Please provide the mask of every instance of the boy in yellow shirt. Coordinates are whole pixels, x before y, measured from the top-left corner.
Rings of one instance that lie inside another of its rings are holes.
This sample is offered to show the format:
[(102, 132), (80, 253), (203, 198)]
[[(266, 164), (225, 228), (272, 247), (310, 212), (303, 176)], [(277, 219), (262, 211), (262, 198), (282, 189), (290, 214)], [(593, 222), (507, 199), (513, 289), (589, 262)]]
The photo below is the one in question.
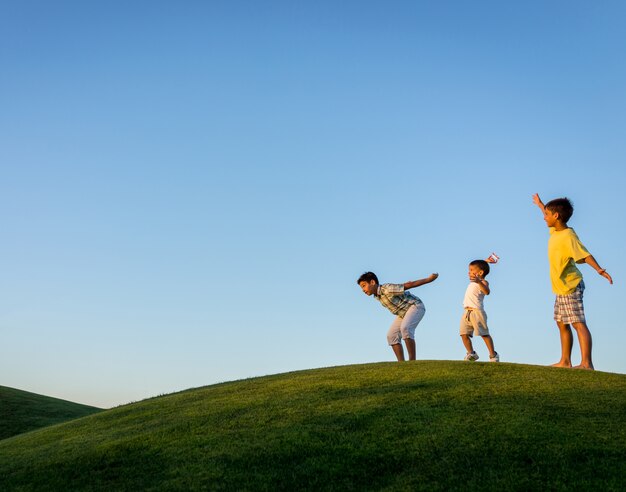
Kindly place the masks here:
[(533, 201), (543, 212), (545, 221), (550, 231), (550, 237), (548, 243), (548, 254), (550, 269), (550, 275), (553, 291), (556, 295), (554, 310), (554, 318), (559, 329), (561, 344), (561, 360), (552, 366), (559, 367), (572, 367), (571, 360), (573, 337), (570, 325), (576, 330), (581, 350), (581, 364), (575, 367), (593, 370), (592, 355), (592, 338), (586, 323), (583, 304), (583, 294), (585, 287), (582, 275), (575, 263), (587, 263), (612, 284), (612, 278), (605, 269), (600, 267), (595, 259), (581, 242), (573, 229), (568, 227), (567, 223), (573, 214), (573, 207), (568, 198), (558, 198), (550, 201), (544, 205), (538, 194), (533, 194)]

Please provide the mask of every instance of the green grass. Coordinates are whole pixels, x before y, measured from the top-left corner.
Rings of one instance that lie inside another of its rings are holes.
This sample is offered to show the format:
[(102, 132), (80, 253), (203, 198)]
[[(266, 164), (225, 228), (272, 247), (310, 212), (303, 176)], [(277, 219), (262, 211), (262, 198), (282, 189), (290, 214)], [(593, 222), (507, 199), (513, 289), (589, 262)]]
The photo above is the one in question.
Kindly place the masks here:
[(0, 440), (19, 434), (92, 414), (100, 411), (100, 409), (67, 401), (35, 394), (11, 388), (0, 386)]
[(384, 363), (319, 369), (239, 381), (190, 390), (121, 407), (56, 426), (0, 441), (0, 490), (471, 490), (626, 490), (626, 375), (516, 365), (431, 361), (407, 363)]

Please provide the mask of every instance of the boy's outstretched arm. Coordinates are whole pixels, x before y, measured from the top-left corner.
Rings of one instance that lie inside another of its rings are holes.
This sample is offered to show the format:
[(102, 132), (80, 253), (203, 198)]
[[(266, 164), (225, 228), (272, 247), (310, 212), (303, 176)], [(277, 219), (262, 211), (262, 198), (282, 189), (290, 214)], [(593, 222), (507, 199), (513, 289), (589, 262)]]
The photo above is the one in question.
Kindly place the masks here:
[(613, 283), (612, 278), (604, 268), (601, 268), (593, 256), (594, 255), (589, 255), (579, 262), (577, 263), (586, 263), (596, 270), (598, 274), (599, 274), (608, 280), (612, 285)]
[(535, 193), (532, 198), (533, 198), (533, 203), (537, 205), (543, 213), (545, 208), (545, 207), (538, 194), (539, 193)]
[(404, 289), (406, 290), (420, 286), (426, 284), (433, 282), (434, 280), (438, 278), (438, 273), (433, 273), (428, 277), (423, 279), (412, 281), (411, 281), (404, 283)]

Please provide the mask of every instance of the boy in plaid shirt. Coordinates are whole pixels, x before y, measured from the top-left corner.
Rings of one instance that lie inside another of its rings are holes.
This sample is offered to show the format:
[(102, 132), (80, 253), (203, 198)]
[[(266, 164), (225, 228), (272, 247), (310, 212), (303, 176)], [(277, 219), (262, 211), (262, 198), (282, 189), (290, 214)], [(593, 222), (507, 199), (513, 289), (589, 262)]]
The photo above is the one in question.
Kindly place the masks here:
[(426, 278), (407, 282), (403, 284), (386, 284), (380, 285), (377, 276), (372, 272), (367, 272), (360, 276), (357, 282), (365, 294), (369, 296), (373, 295), (381, 304), (392, 312), (396, 317), (387, 334), (387, 340), (393, 351), (398, 361), (404, 361), (404, 354), (401, 341), (404, 340), (407, 350), (409, 360), (416, 360), (416, 348), (414, 336), (416, 327), (423, 317), (425, 313), (424, 305), (420, 299), (406, 291), (413, 288), (432, 282), (439, 276), (436, 272)]
[(548, 253), (550, 268), (550, 276), (553, 290), (556, 295), (554, 310), (554, 318), (559, 328), (562, 352), (560, 361), (552, 366), (561, 367), (572, 367), (571, 356), (573, 341), (572, 331), (570, 325), (576, 330), (581, 350), (581, 364), (575, 367), (593, 370), (592, 355), (592, 338), (586, 323), (583, 304), (583, 294), (585, 287), (581, 273), (576, 267), (575, 263), (587, 263), (612, 284), (612, 278), (605, 269), (600, 267), (595, 259), (581, 242), (572, 228), (568, 227), (567, 223), (573, 213), (573, 207), (568, 198), (560, 198), (552, 200), (544, 205), (538, 194), (534, 194), (533, 201), (543, 212), (545, 221), (550, 231), (550, 237), (548, 243)]

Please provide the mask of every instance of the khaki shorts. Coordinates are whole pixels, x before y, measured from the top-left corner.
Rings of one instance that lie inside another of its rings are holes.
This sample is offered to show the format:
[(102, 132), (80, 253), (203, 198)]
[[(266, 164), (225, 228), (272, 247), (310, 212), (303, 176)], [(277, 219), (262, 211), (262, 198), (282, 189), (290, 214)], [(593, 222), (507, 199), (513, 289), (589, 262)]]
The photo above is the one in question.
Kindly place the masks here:
[(476, 309), (466, 309), (460, 322), (460, 334), (472, 337), (474, 334), (478, 336), (489, 336), (489, 330), (487, 324), (487, 315), (484, 310)]

